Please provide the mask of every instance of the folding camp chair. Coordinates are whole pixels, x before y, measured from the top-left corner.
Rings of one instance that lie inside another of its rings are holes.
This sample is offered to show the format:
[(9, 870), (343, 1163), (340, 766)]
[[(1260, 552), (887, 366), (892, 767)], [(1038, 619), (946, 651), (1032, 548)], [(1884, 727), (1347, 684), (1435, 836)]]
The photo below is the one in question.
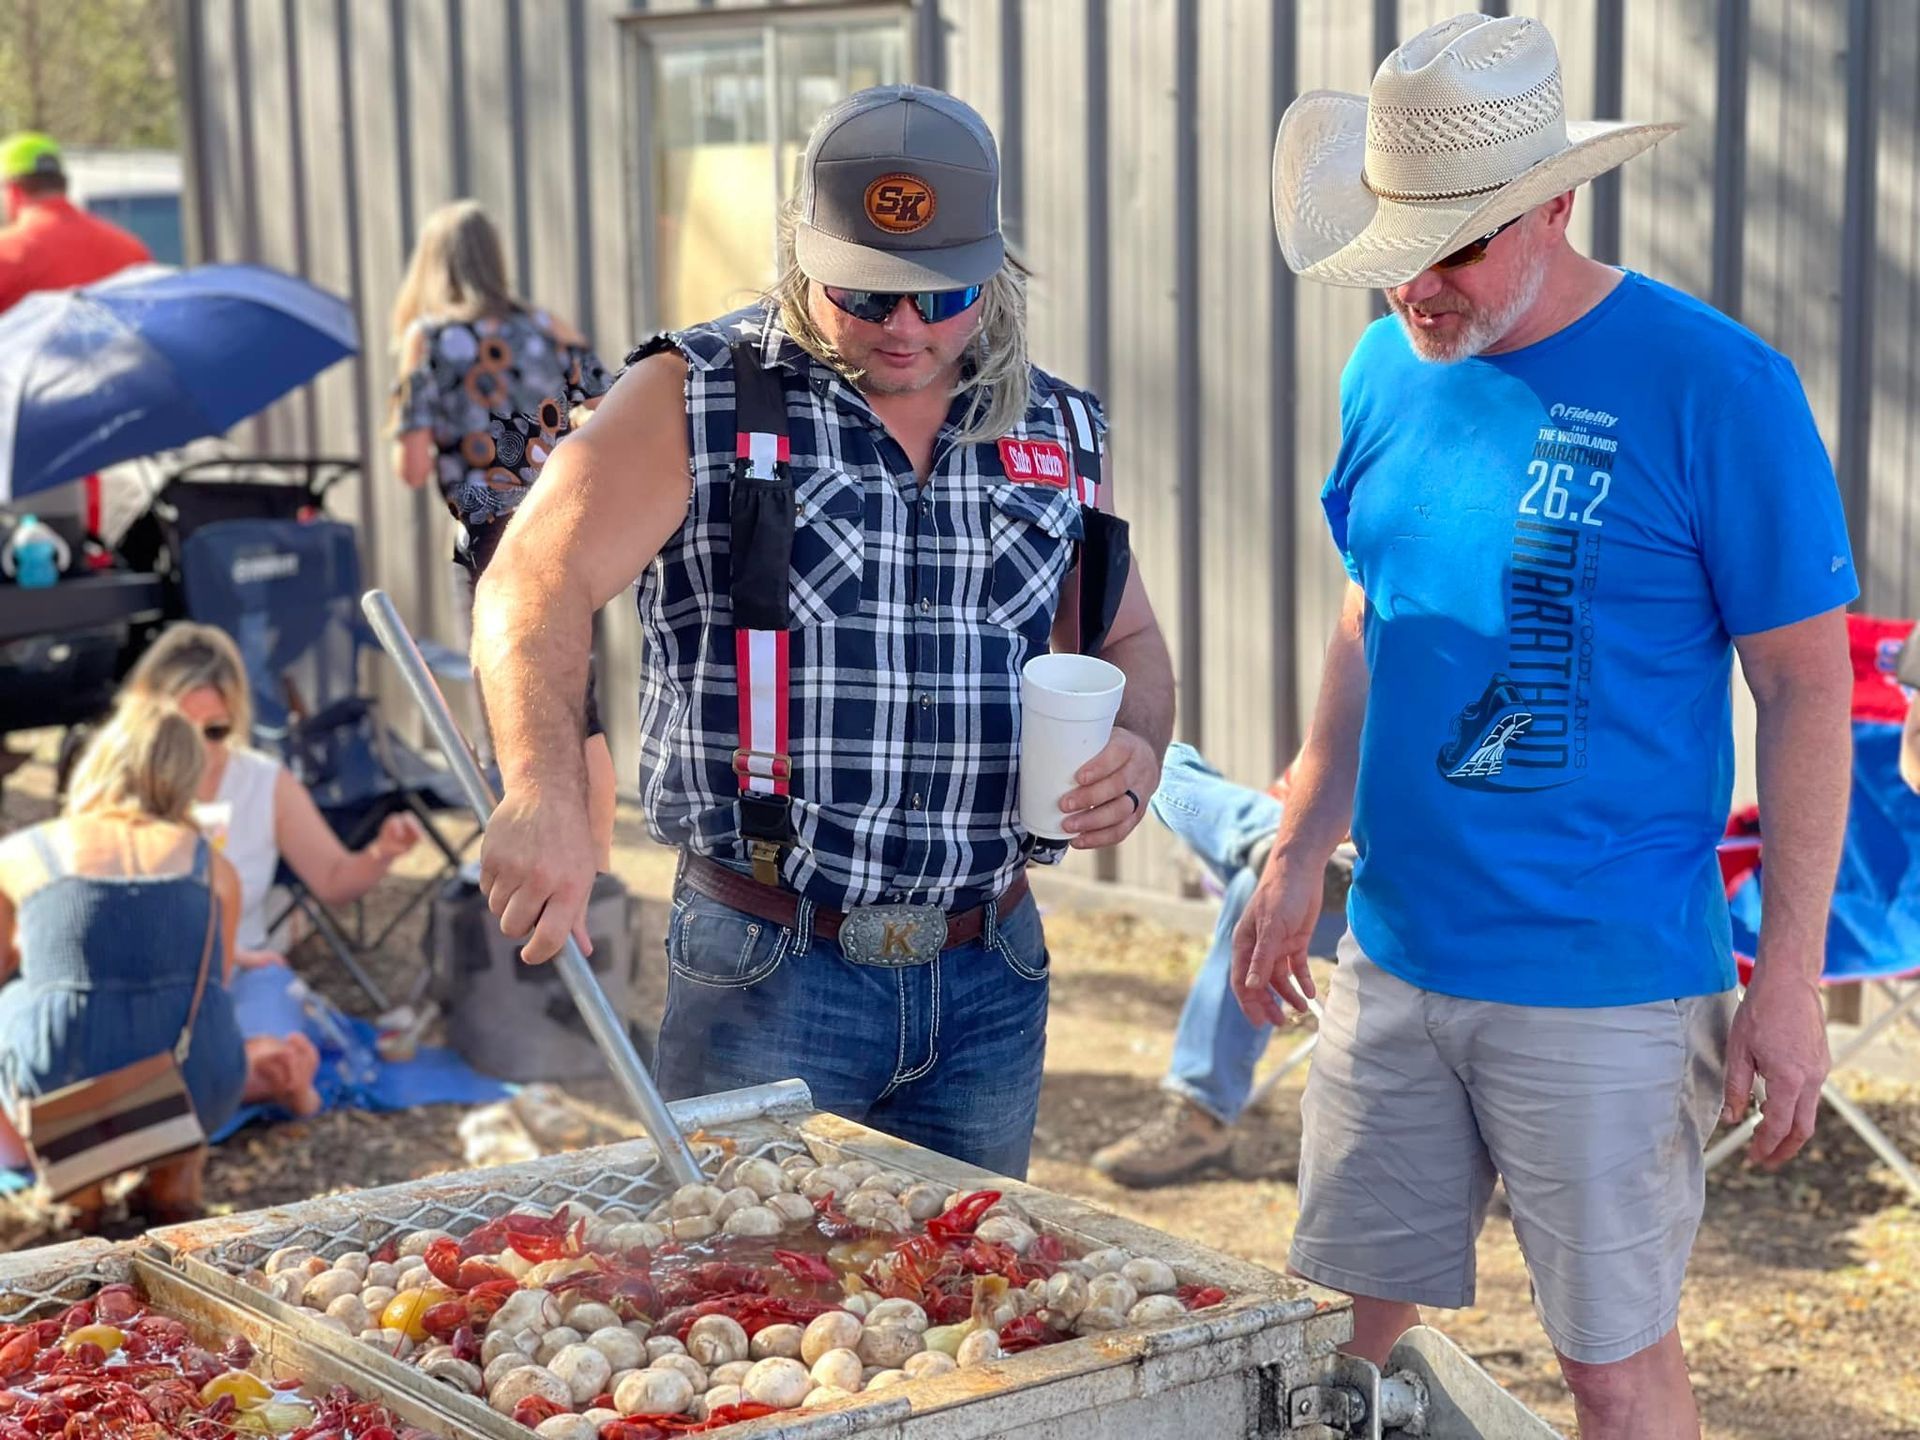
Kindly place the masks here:
[[(283, 864), (277, 879), (291, 897), (274, 924), (296, 909), (308, 918), (344, 966), (378, 1007), (386, 1009), (389, 999), (360, 963), (457, 869), (477, 830), (456, 847), (435, 822), (437, 812), (464, 812), (464, 801), (449, 773), (400, 741), (381, 720), (376, 702), (361, 692), (361, 653), (377, 646), (358, 609), (361, 581), (354, 531), (340, 522), (245, 519), (213, 522), (196, 529), (184, 542), (181, 568), (188, 616), (226, 631), (240, 647), (254, 709), (253, 743), (281, 756), (344, 844), (356, 849), (372, 841), (386, 817), (405, 811), (414, 814), (445, 863), (441, 871), (413, 893), (399, 913), (370, 935), (363, 906), (356, 905), (352, 934)], [(466, 661), (455, 652), (433, 646), (430, 660), (440, 674), (465, 677)]]
[[(1857, 986), (1873, 992), (1886, 1006), (1851, 1033), (1834, 1035), (1832, 1060), (1835, 1073), (1896, 1024), (1920, 1025), (1920, 799), (1901, 780), (1897, 766), (1907, 699), (1893, 672), (1915, 623), (1850, 615), (1847, 626), (1854, 665), (1853, 777), (1846, 836), (1828, 928), (1823, 987)], [(1751, 812), (1735, 818), (1721, 847), (1721, 867), (1728, 889), (1742, 984), (1750, 979), (1761, 920), (1764, 818)], [(1821, 1096), (1916, 1196), (1920, 1196), (1920, 1169), (1829, 1077)], [(1708, 1167), (1716, 1166), (1745, 1145), (1760, 1121), (1757, 1112), (1709, 1148)]]

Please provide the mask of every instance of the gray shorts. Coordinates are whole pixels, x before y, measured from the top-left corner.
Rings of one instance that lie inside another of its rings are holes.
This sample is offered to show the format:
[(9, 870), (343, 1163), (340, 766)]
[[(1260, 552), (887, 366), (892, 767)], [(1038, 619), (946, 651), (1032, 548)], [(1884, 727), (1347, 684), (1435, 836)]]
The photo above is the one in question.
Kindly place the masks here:
[(1733, 993), (1599, 1009), (1535, 1007), (1459, 999), (1412, 987), (1366, 959), (1350, 934), (1342, 941), (1303, 1101), (1300, 1214), (1289, 1261), (1308, 1279), (1351, 1294), (1451, 1308), (1473, 1302), (1476, 1246), (1496, 1174), (1503, 1180), (1543, 1326), (1560, 1354), (1588, 1365), (1620, 1361), (1661, 1338), (1676, 1321), (1684, 1272), (1704, 1205), (1704, 1145), (1718, 1118)]

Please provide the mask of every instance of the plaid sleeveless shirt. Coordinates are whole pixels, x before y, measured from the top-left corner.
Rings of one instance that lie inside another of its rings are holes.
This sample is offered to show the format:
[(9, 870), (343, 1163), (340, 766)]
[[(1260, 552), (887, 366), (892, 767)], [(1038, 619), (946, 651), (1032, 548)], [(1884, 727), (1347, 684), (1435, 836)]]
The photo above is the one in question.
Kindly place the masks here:
[[(998, 443), (953, 444), (960, 406), (943, 426), (926, 486), (856, 388), (801, 349), (760, 306), (643, 342), (626, 364), (672, 348), (685, 359), (692, 490), (688, 518), (637, 582), (637, 605), (646, 643), (640, 684), (641, 794), (654, 838), (748, 870), (737, 812), (738, 681), (729, 591), (730, 481), (737, 445), (731, 341), (750, 339), (785, 390), (797, 515), (789, 581), (791, 798), (796, 842), (782, 861), (785, 885), (819, 904), (840, 910), (883, 901), (966, 907), (996, 895), (1026, 861), (1057, 862), (1065, 845), (1028, 836), (1015, 819), (1020, 726), (1019, 673), (1027, 658), (1046, 649), (1083, 526), (1071, 488), (1009, 479)], [(1082, 396), (1105, 440), (1098, 403), (1034, 368), (1027, 414), (1008, 441), (1046, 441), (1072, 454), (1056, 392)]]

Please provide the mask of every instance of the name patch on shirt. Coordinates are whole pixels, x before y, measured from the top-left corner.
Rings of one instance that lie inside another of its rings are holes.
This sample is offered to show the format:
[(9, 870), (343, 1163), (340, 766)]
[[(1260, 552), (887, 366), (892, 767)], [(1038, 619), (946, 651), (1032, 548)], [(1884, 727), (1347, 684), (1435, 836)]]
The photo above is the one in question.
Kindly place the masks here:
[(997, 443), (1003, 468), (1008, 479), (1020, 484), (1042, 484), (1065, 489), (1073, 477), (1067, 451), (1058, 442), (1002, 439)]

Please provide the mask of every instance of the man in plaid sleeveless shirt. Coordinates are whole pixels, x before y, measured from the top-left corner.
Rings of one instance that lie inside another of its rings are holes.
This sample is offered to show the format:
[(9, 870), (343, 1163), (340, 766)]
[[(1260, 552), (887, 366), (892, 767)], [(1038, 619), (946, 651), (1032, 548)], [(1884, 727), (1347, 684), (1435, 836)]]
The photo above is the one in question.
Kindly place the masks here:
[[(590, 425), (561, 445), (504, 539), (475, 608), (475, 654), (496, 732), (506, 793), (487, 833), (481, 881), (504, 930), (538, 963), (580, 929), (593, 869), (575, 735), (594, 609), (634, 582), (646, 641), (641, 697), (641, 792), (653, 835), (683, 854), (667, 945), (671, 977), (657, 1079), (668, 1097), (801, 1076), (821, 1107), (1004, 1174), (1024, 1175), (1039, 1094), (1049, 962), (1025, 867), (1121, 842), (1140, 821), (1173, 726), (1172, 667), (1151, 607), (1100, 491), (1104, 422), (1096, 400), (1028, 363), (1022, 274), (998, 230), (998, 154), (984, 121), (951, 95), (899, 85), (859, 93), (823, 117), (808, 144), (800, 197), (781, 225), (788, 270), (761, 304), (642, 344)], [(1045, 651), (1095, 649), (1127, 677), (1113, 736), (1062, 799), (1070, 841), (1036, 839), (1017, 817), (1021, 667)]]

